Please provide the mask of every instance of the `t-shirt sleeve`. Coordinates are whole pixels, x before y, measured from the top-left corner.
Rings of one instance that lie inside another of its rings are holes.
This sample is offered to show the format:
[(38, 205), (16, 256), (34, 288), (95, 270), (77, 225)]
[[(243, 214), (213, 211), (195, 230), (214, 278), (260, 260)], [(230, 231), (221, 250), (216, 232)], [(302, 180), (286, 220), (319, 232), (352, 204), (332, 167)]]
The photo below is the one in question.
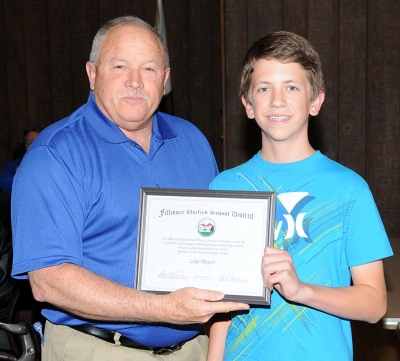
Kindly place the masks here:
[(82, 200), (82, 191), (79, 187), (74, 170), (65, 164), (58, 154), (45, 146), (39, 146), (26, 154), (15, 177), (12, 196), (12, 216), (14, 256), (12, 274), (15, 278), (27, 278), (27, 272), (41, 268), (57, 265), (67, 262), (82, 265), (82, 247), (81, 238), (84, 216), (84, 204)]
[(348, 226), (346, 230), (346, 254), (348, 261), (350, 267), (360, 265), (391, 256), (393, 253), (381, 218), (372, 194), (367, 185), (356, 199), (350, 209), (349, 214)]

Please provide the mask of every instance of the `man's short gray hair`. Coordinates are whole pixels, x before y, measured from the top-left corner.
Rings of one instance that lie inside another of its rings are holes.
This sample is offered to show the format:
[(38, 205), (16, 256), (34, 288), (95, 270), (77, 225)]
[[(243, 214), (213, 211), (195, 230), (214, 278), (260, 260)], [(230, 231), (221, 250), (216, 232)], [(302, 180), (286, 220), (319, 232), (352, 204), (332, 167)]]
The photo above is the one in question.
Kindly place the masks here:
[(104, 24), (97, 32), (93, 40), (89, 61), (98, 66), (102, 46), (107, 35), (111, 28), (121, 25), (135, 26), (143, 28), (148, 30), (152, 32), (156, 37), (165, 54), (165, 68), (169, 68), (169, 56), (167, 47), (163, 39), (156, 29), (146, 22), (141, 19), (137, 17), (131, 16), (123, 16), (111, 20)]

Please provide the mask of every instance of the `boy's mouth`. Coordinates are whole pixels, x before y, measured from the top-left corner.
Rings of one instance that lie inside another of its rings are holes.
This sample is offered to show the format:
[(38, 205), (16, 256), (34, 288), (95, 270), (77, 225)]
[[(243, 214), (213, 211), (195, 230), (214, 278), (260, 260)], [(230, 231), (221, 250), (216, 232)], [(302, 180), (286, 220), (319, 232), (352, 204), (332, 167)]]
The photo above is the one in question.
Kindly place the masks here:
[(290, 117), (288, 116), (269, 116), (269, 119), (273, 121), (284, 121), (290, 119)]

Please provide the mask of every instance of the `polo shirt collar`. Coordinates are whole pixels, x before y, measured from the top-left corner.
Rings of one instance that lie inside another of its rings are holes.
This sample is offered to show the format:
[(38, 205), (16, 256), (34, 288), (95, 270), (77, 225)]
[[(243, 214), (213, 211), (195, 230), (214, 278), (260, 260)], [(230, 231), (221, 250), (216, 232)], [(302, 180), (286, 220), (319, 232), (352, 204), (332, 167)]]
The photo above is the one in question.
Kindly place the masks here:
[[(88, 101), (83, 110), (87, 121), (100, 137), (107, 143), (118, 143), (131, 142), (131, 140), (125, 136), (118, 126), (105, 116), (97, 106), (93, 91), (90, 91)], [(153, 135), (160, 139), (169, 139), (177, 136), (177, 134), (169, 124), (165, 118), (168, 115), (157, 112), (153, 117), (153, 122), (152, 126), (153, 130)]]
[(177, 136), (177, 134), (166, 119), (166, 118), (170, 116), (164, 113), (158, 112), (153, 116), (153, 134), (155, 135), (161, 139), (168, 139), (173, 138)]

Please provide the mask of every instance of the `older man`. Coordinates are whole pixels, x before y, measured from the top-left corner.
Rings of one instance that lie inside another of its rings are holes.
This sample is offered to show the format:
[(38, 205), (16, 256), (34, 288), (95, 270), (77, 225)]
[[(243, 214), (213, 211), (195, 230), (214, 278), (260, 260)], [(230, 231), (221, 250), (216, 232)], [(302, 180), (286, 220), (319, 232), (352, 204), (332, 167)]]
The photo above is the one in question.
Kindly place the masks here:
[(186, 188), (205, 189), (218, 171), (210, 146), (199, 130), (187, 121), (157, 111), (170, 70), (166, 46), (151, 26), (136, 17), (121, 17), (113, 20), (104, 25), (95, 36), (89, 61), (86, 66), (91, 90), (88, 102), (68, 117), (50, 126), (42, 132), (25, 156), (15, 180), (12, 201), (15, 257), (13, 265), (13, 275), (18, 278), (29, 277), (35, 298), (51, 305), (42, 312), (48, 320), (45, 327), (43, 360), (153, 360), (157, 358), (179, 360), (205, 360), (207, 350), (199, 333), (203, 325), (213, 314), (228, 310), (247, 309), (248, 305), (220, 301), (224, 295), (214, 291), (185, 288), (163, 296), (139, 292), (133, 289), (134, 279), (139, 198), (140, 187)]

